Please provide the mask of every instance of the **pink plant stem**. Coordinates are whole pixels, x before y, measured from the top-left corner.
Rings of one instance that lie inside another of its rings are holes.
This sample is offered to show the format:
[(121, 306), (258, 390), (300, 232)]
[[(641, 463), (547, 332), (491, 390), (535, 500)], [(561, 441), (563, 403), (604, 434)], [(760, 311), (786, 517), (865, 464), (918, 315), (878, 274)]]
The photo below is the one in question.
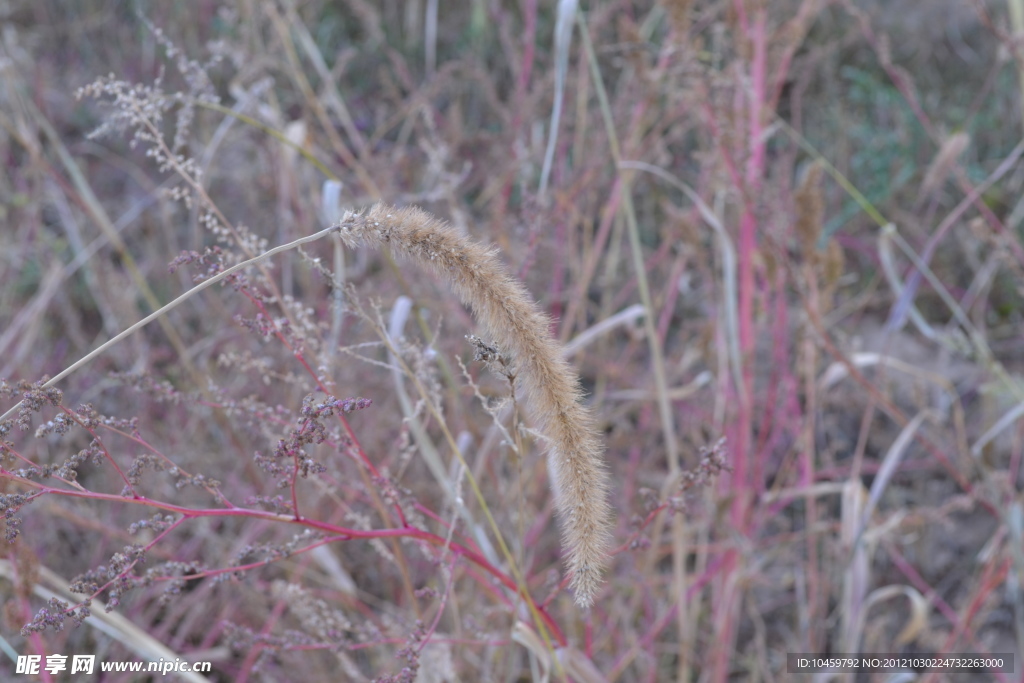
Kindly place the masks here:
[[(317, 373), (308, 364), (300, 350), (294, 348), (270, 315), (260, 299), (254, 296), (244, 287), (240, 290), (260, 310), (267, 320), (272, 322), (274, 334), (279, 340), (293, 355), (314, 380), (321, 391), (326, 395), (330, 395), (329, 389), (320, 381)], [(339, 411), (336, 416), (343, 426), (355, 449), (363, 463), (373, 476), (379, 478), (380, 474), (361, 446), (345, 415)], [(300, 520), (295, 491), (297, 471), (291, 483), (295, 518)], [(396, 502), (393, 506), (403, 527), (408, 524), (400, 504)]]
[[(169, 467), (177, 467), (179, 471), (188, 476), (190, 473), (176, 465), (163, 453), (138, 435), (129, 433), (110, 425), (105, 424), (101, 425), (104, 429), (136, 443), (145, 448), (162, 461)], [(232, 505), (220, 489), (207, 486), (206, 489), (227, 505)], [(224, 408), (223, 405), (213, 402), (200, 400), (199, 403), (208, 407), (219, 408)], [(79, 421), (82, 417), (76, 413), (72, 413)], [(92, 434), (98, 441), (102, 441), (98, 435)], [(114, 464), (112, 458), (110, 463)], [(134, 489), (132, 491), (134, 495)]]
[[(147, 552), (154, 548), (157, 544), (185, 522), (187, 518), (181, 518), (171, 524), (157, 535), (148, 543), (144, 547), (144, 551)], [(135, 559), (122, 571), (113, 579), (99, 588), (92, 594), (91, 598), (95, 599), (99, 598), (101, 594), (118, 580), (128, 576), (139, 562), (139, 559)]]
[[(433, 520), (447, 529), (451, 529), (451, 523), (421, 503), (415, 502), (412, 506), (422, 514)], [(473, 538), (456, 529), (455, 536), (463, 539), (462, 544), (478, 554), (482, 554), (481, 550)]]
[(61, 410), (73, 420), (81, 427), (87, 431), (95, 440), (101, 444), (100, 447), (104, 454), (105, 459), (111, 464), (124, 483), (126, 488), (134, 494), (134, 488), (129, 480), (105, 447), (102, 446), (102, 442), (94, 430), (85, 426), (77, 415), (63, 406), (60, 406)]
[[(763, 134), (763, 110), (765, 102), (767, 58), (767, 11), (762, 6), (756, 9), (750, 23), (743, 0), (736, 0), (735, 4), (742, 27), (753, 48), (747, 106), (748, 122), (747, 141), (749, 145), (744, 180), (744, 209), (739, 228), (738, 252), (739, 288), (738, 298), (739, 338), (742, 368), (736, 420), (732, 427), (733, 458), (731, 519), (733, 528), (740, 534), (748, 534), (751, 505), (750, 459), (751, 455), (754, 343), (754, 296), (755, 292), (754, 261), (757, 245), (756, 203), (764, 171), (765, 159), (765, 142)], [(726, 552), (718, 587), (719, 604), (716, 609), (716, 639), (711, 670), (711, 680), (723, 683), (728, 679), (730, 654), (734, 649), (739, 603), (738, 574), (740, 561), (739, 551), (734, 548)]]
[[(126, 476), (117, 464), (106, 448), (102, 445), (102, 441), (94, 430), (86, 428), (77, 414), (62, 406), (58, 407), (81, 427), (90, 433), (93, 437), (100, 445), (100, 449), (108, 463), (112, 465), (127, 488), (134, 494), (134, 490)], [(17, 459), (23, 462), (28, 466), (32, 468), (38, 468), (38, 465), (12, 448), (6, 450)], [(68, 480), (55, 476), (55, 478), (70, 486), (81, 486), (76, 482)]]
[[(486, 558), (465, 546), (432, 533), (408, 525), (400, 528), (370, 530), (352, 529), (308, 518), (298, 519), (291, 515), (283, 515), (266, 511), (243, 508), (213, 508), (197, 509), (184, 507), (139, 496), (128, 498), (116, 495), (87, 491), (56, 489), (42, 485), (35, 481), (23, 479), (0, 467), (0, 475), (37, 490), (37, 495), (48, 494), (78, 498), (142, 505), (182, 515), (185, 519), (208, 517), (245, 517), (280, 523), (296, 524), (321, 531), (347, 539), (396, 538), (410, 538), (448, 549), (482, 568), (514, 593), (520, 592), (516, 581), (491, 564)], [(564, 645), (565, 636), (553, 619), (542, 606), (537, 605), (538, 612), (557, 640)], [(533, 601), (532, 597), (524, 594), (524, 599)]]

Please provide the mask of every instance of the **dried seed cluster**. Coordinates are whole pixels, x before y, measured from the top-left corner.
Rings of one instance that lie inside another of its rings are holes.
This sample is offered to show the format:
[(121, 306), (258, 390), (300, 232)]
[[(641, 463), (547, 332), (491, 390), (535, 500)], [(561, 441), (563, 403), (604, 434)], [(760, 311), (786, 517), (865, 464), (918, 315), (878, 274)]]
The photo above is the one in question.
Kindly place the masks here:
[(397, 209), (380, 203), (364, 214), (347, 214), (337, 226), (343, 241), (349, 246), (387, 247), (396, 254), (413, 259), (449, 281), (462, 301), (470, 307), (498, 349), (509, 356), (515, 366), (516, 388), (524, 396), (528, 412), (547, 437), (548, 459), (557, 505), (563, 521), (563, 540), (577, 605), (591, 605), (607, 561), (612, 513), (606, 501), (607, 475), (602, 459), (603, 447), (597, 436), (592, 417), (582, 402), (577, 378), (563, 358), (560, 347), (549, 333), (549, 321), (520, 282), (510, 275), (493, 250), (468, 240), (443, 222), (416, 208)]

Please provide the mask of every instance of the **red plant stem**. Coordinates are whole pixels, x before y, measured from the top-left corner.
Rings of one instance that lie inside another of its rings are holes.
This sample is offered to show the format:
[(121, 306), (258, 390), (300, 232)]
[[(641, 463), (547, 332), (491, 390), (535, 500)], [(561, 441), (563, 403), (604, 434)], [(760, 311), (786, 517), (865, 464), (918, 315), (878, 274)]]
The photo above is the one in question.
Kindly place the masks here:
[[(439, 515), (419, 502), (414, 502), (413, 508), (444, 527), (450, 530), (452, 526), (450, 522)], [(463, 539), (463, 544), (478, 554), (482, 554), (482, 552), (472, 537), (456, 529), (455, 535)]]
[[(36, 482), (18, 477), (1, 467), (0, 474), (38, 490), (31, 498), (47, 494), (138, 504), (181, 514), (182, 518), (154, 539), (146, 548), (150, 547), (187, 519), (203, 517), (240, 516), (290, 523), (332, 532), (337, 540), (360, 538), (389, 538), (409, 537), (447, 548), (483, 568), (512, 592), (520, 592), (517, 583), (491, 564), (476, 550), (411, 526), (397, 501), (394, 506), (401, 523), (401, 528), (365, 531), (340, 527), (315, 520), (303, 518), (299, 512), (296, 487), (299, 468), (299, 454), (295, 453), (291, 490), (293, 515), (287, 517), (273, 513), (236, 507), (221, 495), (221, 499), (228, 507), (221, 509), (191, 509), (150, 499), (138, 494), (105, 448), (106, 458), (115, 468), (131, 492), (132, 498), (83, 490), (63, 490), (44, 486)], [(261, 300), (242, 286), (241, 291), (272, 325), (273, 333), (314, 379), (322, 392), (329, 393), (300, 351), (294, 347), (276, 324)], [(376, 478), (381, 475), (363, 450), (344, 415), (338, 411), (337, 416), (348, 434), (362, 462)], [(561, 630), (544, 607), (536, 604), (532, 597), (524, 593), (523, 598), (534, 604), (538, 613), (558, 643), (564, 646), (567, 641)], [(254, 647), (242, 667), (242, 681), (262, 647)], [(62, 407), (69, 416), (76, 417), (72, 412)], [(133, 561), (126, 571), (130, 571), (137, 563)], [(93, 431), (89, 430), (95, 439), (100, 439)], [(266, 627), (274, 623), (272, 618)]]
[(127, 489), (131, 491), (134, 495), (135, 491), (133, 486), (116, 462), (93, 429), (86, 427), (77, 414), (61, 405), (61, 410), (92, 436), (100, 444), (99, 446), (103, 452), (105, 458), (113, 467), (124, 483)]
[[(288, 349), (314, 380), (321, 391), (326, 395), (330, 395), (330, 391), (320, 380), (316, 372), (311, 368), (301, 352), (293, 347), (268, 312), (260, 299), (252, 295), (245, 286), (240, 291), (258, 308), (273, 327), (274, 334), (283, 345)], [(361, 446), (353, 430), (342, 412), (338, 411), (336, 415), (356, 449), (357, 453), (364, 464), (374, 477), (380, 478), (380, 474)], [(297, 507), (295, 487), (297, 477), (293, 476), (291, 484), (294, 510), (297, 520), (299, 517), (299, 512)], [(403, 526), (408, 524), (404, 512), (396, 501), (393, 506)]]
[[(484, 569), (513, 593), (520, 592), (516, 581), (494, 566), (480, 554), (459, 543), (409, 525), (398, 528), (369, 530), (352, 529), (308, 518), (297, 519), (293, 516), (245, 508), (208, 508), (200, 509), (188, 508), (140, 496), (129, 498), (116, 495), (87, 491), (56, 489), (19, 477), (0, 467), (0, 475), (38, 490), (38, 495), (48, 494), (78, 498), (142, 505), (179, 514), (188, 519), (207, 517), (245, 517), (274, 522), (294, 524), (323, 531), (347, 539), (394, 538), (409, 538), (426, 542), (439, 547), (445, 547)], [(565, 636), (549, 614), (541, 606), (534, 603), (540, 615), (559, 643), (565, 644)], [(533, 603), (532, 597), (523, 593), (523, 598)]]
[[(746, 535), (750, 532), (751, 490), (751, 445), (753, 414), (754, 308), (755, 283), (754, 258), (757, 247), (757, 231), (756, 204), (765, 168), (765, 142), (763, 132), (767, 62), (767, 9), (759, 6), (749, 18), (743, 0), (736, 0), (735, 5), (745, 36), (751, 41), (750, 87), (747, 102), (748, 127), (746, 140), (749, 145), (744, 177), (744, 208), (739, 227), (738, 252), (738, 329), (742, 368), (736, 419), (731, 428), (734, 447), (733, 455), (731, 523), (736, 532)], [(728, 678), (730, 654), (734, 649), (739, 603), (738, 575), (740, 560), (739, 550), (732, 548), (726, 551), (718, 588), (719, 604), (716, 608), (715, 626), (717, 645), (713, 653), (710, 679), (718, 683), (724, 683)], [(736, 108), (742, 110), (743, 100), (737, 99)], [(737, 90), (738, 99), (743, 91)]]

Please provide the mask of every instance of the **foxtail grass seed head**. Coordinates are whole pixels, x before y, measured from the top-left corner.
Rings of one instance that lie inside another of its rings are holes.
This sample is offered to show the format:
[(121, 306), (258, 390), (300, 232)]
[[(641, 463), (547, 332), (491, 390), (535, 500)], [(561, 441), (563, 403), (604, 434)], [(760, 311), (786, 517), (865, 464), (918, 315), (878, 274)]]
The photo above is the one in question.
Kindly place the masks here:
[(516, 390), (524, 395), (527, 412), (547, 437), (547, 456), (552, 485), (562, 523), (563, 543), (577, 605), (591, 606), (607, 561), (610, 540), (611, 512), (607, 502), (607, 474), (603, 461), (603, 449), (589, 411), (582, 403), (578, 379), (564, 359), (559, 346), (549, 333), (549, 321), (520, 282), (511, 276), (494, 251), (465, 238), (443, 222), (416, 208), (397, 209), (380, 203), (364, 214), (348, 213), (336, 227), (348, 247), (367, 246), (390, 249), (393, 253), (416, 261), (450, 282), (459, 298), (469, 306), (495, 346), (510, 357), (516, 368)]

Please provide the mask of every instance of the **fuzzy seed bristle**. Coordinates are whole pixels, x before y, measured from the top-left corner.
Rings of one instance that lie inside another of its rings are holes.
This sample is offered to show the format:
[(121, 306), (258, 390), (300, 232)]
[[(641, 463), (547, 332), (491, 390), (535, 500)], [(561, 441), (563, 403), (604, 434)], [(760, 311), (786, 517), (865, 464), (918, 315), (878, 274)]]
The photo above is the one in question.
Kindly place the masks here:
[(517, 366), (516, 387), (523, 392), (529, 414), (547, 436), (548, 462), (554, 493), (562, 522), (564, 548), (576, 603), (582, 607), (591, 606), (607, 562), (612, 514), (606, 500), (608, 484), (601, 445), (589, 411), (582, 403), (578, 380), (564, 359), (559, 345), (549, 334), (549, 320), (532, 299), (522, 284), (510, 275), (493, 250), (466, 239), (442, 221), (416, 208), (397, 209), (379, 203), (363, 215), (348, 214), (339, 227), (342, 240), (349, 246), (388, 247), (393, 252), (424, 264), (433, 272), (449, 280), (460, 299), (472, 309), (478, 321), (501, 350), (509, 355)]

